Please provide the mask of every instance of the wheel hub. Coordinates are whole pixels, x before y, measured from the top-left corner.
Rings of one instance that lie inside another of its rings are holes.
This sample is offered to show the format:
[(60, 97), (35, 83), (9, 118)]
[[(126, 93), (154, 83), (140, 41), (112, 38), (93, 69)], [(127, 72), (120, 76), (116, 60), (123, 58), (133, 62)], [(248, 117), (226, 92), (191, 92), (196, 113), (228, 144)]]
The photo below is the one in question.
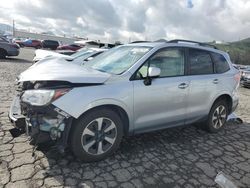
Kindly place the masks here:
[(105, 136), (104, 132), (100, 131), (98, 131), (97, 133), (96, 131), (95, 137), (97, 142), (103, 141), (104, 140), (104, 136)]

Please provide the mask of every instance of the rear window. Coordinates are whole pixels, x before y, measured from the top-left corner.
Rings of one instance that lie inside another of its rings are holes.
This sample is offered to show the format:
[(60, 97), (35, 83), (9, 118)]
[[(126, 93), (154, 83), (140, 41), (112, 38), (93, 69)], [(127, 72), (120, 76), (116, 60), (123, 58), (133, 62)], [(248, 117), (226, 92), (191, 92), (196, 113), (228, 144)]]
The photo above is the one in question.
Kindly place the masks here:
[(215, 66), (215, 73), (222, 73), (227, 72), (230, 68), (228, 63), (224, 56), (220, 54), (216, 53), (211, 53)]
[(194, 75), (209, 74), (213, 74), (213, 64), (209, 53), (203, 50), (193, 49), (189, 49), (189, 74)]

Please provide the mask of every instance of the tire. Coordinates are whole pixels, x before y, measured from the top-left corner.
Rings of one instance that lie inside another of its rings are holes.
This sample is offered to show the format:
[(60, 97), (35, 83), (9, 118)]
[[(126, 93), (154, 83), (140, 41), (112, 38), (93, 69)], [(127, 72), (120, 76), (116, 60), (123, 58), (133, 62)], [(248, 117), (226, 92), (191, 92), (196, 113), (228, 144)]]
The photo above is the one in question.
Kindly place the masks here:
[(206, 122), (205, 123), (205, 128), (208, 132), (213, 133), (215, 133), (221, 130), (224, 126), (227, 120), (228, 114), (229, 113), (228, 106), (227, 102), (224, 100), (220, 100), (216, 102), (215, 102), (212, 107), (208, 116), (208, 118)]
[(113, 111), (107, 108), (102, 108), (104, 109), (94, 110), (80, 117), (73, 125), (73, 129), (71, 133), (70, 142), (71, 149), (76, 157), (85, 162), (92, 162), (102, 160), (114, 153), (118, 148), (122, 139), (123, 135), (123, 125), (121, 120), (119, 116)]
[(7, 55), (7, 53), (4, 49), (0, 49), (0, 59), (5, 59)]

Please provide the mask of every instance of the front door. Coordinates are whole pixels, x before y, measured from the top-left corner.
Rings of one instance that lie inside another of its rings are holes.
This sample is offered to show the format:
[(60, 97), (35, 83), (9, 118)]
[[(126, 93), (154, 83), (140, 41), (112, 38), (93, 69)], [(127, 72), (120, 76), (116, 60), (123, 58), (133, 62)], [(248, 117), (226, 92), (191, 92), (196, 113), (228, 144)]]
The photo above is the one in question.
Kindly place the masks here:
[[(157, 52), (150, 58), (145, 62), (143, 66), (139, 69), (133, 82), (134, 88), (134, 129), (136, 133), (150, 131), (173, 126), (184, 125), (186, 118), (186, 111), (187, 103), (186, 98), (187, 98), (189, 82), (185, 75), (184, 66), (185, 62), (184, 49), (182, 48), (167, 48)], [(147, 70), (149, 66), (152, 67), (157, 67), (161, 69), (161, 75), (157, 78), (152, 78), (152, 82), (149, 86), (144, 84), (144, 80), (147, 75)]]

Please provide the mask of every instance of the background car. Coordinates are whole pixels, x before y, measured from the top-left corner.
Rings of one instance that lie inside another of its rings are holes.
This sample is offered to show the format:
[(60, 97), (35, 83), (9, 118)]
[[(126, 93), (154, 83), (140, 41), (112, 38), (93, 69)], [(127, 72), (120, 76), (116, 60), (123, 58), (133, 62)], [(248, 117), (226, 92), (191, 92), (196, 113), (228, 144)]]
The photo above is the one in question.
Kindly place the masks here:
[(12, 41), (12, 43), (20, 43), (24, 41), (26, 39), (20, 38), (13, 38)]
[(61, 45), (57, 47), (57, 50), (69, 50), (76, 51), (82, 48), (83, 47), (85, 46), (81, 46), (76, 44), (70, 44), (68, 45)]
[(20, 46), (21, 47), (32, 47), (37, 49), (42, 48), (42, 44), (40, 40), (28, 39), (23, 40), (25, 41), (17, 41), (17, 42)]
[(108, 49), (92, 48), (83, 48), (85, 49), (81, 49), (74, 53), (70, 55), (68, 55), (56, 52), (57, 51), (44, 50), (40, 49), (35, 51), (35, 56), (33, 60), (33, 62), (37, 62), (43, 59), (54, 57), (58, 57), (63, 58), (69, 61), (78, 60), (76, 61), (82, 62), (88, 59), (89, 58), (94, 57), (107, 50)]
[(0, 37), (0, 57), (1, 59), (6, 57), (7, 56), (18, 56), (19, 54), (19, 49), (20, 49), (19, 45), (15, 43), (11, 43), (4, 38), (2, 37)]
[(42, 43), (42, 47), (44, 48), (48, 48), (54, 50), (56, 50), (59, 45), (59, 42), (54, 40), (43, 40)]
[(241, 84), (243, 87), (247, 87), (250, 88), (250, 67), (248, 67), (242, 70), (241, 71)]

